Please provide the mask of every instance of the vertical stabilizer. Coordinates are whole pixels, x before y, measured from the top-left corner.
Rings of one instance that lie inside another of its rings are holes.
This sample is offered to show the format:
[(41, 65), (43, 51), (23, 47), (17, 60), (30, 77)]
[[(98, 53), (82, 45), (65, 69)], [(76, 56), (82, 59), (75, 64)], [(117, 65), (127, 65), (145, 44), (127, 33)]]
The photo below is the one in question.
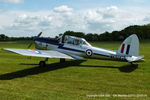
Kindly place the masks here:
[(139, 40), (136, 34), (134, 34), (125, 39), (123, 43), (121, 45), (118, 51), (120, 53), (131, 56), (139, 56)]

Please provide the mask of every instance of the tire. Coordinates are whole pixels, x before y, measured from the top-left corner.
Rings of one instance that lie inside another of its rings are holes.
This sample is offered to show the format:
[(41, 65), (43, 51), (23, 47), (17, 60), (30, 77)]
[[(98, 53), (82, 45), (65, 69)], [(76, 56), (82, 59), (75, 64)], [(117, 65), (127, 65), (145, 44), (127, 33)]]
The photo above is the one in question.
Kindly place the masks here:
[(41, 67), (45, 67), (46, 66), (45, 61), (40, 61), (39, 66)]
[(65, 62), (65, 59), (61, 58), (60, 60), (60, 64), (61, 63)]

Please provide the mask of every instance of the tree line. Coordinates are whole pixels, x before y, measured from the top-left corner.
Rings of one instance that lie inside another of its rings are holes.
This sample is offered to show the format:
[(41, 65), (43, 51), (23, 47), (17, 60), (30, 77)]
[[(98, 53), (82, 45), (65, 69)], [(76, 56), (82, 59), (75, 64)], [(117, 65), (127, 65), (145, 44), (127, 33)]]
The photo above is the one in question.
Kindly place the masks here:
[(67, 31), (63, 34), (69, 35), (76, 36), (84, 38), (89, 41), (122, 41), (130, 35), (132, 34), (136, 34), (139, 38), (140, 40), (149, 39), (150, 39), (150, 25), (144, 25), (142, 26), (136, 25), (127, 27), (124, 29), (120, 31), (107, 32), (107, 31), (101, 34), (98, 34), (94, 33), (96, 34), (90, 33), (86, 34), (82, 32), (75, 32), (71, 31)]
[(33, 40), (33, 37), (9, 37), (4, 34), (0, 34), (0, 41), (12, 41), (25, 40)]
[[(150, 24), (146, 25), (141, 25), (143, 26), (136, 25), (127, 27), (124, 29), (120, 31), (107, 32), (107, 31), (101, 34), (94, 33), (90, 33), (86, 34), (82, 32), (67, 31), (63, 33), (63, 34), (68, 35), (70, 35), (84, 38), (88, 41), (121, 41), (125, 39), (127, 37), (132, 34), (136, 34), (139, 38), (140, 40), (149, 39), (150, 39)], [(0, 41), (7, 41), (11, 40), (9, 41), (18, 40), (31, 40), (34, 38), (32, 37), (9, 37), (3, 34), (0, 34)], [(62, 35), (62, 34), (58, 34), (61, 35)], [(58, 37), (57, 35), (56, 37)]]

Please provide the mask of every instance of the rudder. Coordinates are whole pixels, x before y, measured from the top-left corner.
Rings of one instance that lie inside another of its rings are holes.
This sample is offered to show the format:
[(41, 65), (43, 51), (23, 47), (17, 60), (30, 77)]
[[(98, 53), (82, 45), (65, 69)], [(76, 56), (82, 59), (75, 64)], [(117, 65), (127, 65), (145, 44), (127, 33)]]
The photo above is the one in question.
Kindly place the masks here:
[(136, 34), (132, 34), (134, 35), (131, 35), (123, 41), (123, 42), (118, 50), (119, 53), (131, 56), (139, 56), (139, 40)]

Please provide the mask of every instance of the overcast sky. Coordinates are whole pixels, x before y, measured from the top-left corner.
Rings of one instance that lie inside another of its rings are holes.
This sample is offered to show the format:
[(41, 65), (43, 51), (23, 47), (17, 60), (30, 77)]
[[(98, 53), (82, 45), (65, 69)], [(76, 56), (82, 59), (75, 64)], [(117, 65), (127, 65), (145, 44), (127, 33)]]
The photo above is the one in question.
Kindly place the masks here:
[(9, 36), (33, 36), (37, 35), (40, 31), (44, 32), (43, 36), (53, 37), (68, 30), (78, 31), (88, 33), (101, 33), (106, 31), (110, 32), (116, 30), (121, 30), (130, 25), (141, 25), (150, 23), (150, 0), (0, 0), (0, 34), (5, 34)]

